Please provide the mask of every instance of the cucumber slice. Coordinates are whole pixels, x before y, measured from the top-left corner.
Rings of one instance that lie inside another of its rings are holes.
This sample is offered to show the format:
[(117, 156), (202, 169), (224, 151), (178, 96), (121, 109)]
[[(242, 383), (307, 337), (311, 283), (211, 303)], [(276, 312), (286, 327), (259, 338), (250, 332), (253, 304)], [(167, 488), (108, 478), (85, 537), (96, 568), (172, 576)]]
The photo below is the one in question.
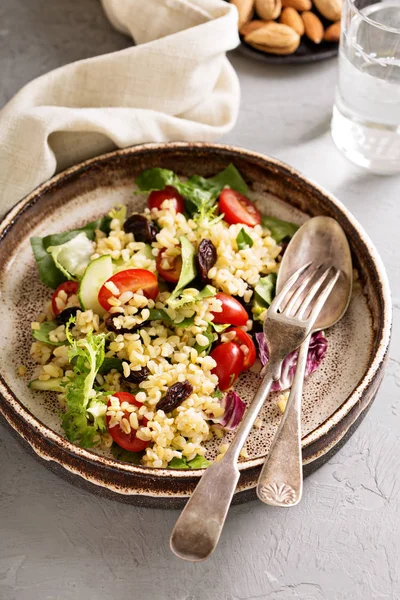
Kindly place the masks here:
[(84, 310), (88, 310), (91, 309), (100, 316), (103, 316), (106, 312), (98, 301), (98, 294), (100, 289), (106, 280), (113, 276), (113, 267), (111, 255), (104, 255), (90, 262), (85, 271), (79, 286), (78, 296), (81, 305)]
[(62, 378), (53, 378), (48, 380), (44, 381), (37, 379), (31, 381), (28, 385), (30, 389), (42, 391), (48, 391), (61, 392), (65, 389), (61, 386)]

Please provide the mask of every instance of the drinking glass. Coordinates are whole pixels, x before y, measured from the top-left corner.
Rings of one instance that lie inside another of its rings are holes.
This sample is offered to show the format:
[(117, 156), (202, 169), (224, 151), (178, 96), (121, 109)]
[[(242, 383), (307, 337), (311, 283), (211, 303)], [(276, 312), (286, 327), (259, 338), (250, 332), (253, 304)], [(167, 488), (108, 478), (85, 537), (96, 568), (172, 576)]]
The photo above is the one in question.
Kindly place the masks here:
[(373, 172), (384, 174), (400, 172), (400, 0), (385, 0), (381, 2), (366, 0), (344, 0), (342, 16), (342, 30), (339, 51), (339, 74), (332, 120), (332, 136), (337, 147), (353, 162)]

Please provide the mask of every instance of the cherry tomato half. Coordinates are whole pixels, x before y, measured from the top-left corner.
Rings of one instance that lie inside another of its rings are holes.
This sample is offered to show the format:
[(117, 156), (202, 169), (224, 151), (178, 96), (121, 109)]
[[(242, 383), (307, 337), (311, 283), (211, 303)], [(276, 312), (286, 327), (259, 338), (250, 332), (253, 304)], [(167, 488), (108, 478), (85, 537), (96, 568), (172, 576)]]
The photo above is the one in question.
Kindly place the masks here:
[[(136, 292), (137, 290), (141, 289), (146, 297), (154, 300), (158, 294), (158, 283), (156, 275), (147, 270), (141, 269), (128, 269), (117, 273), (108, 279), (105, 283), (112, 282), (119, 290), (120, 294), (126, 291)], [(98, 294), (98, 300), (100, 304), (106, 311), (110, 310), (111, 306), (107, 300), (114, 295), (103, 283)]]
[(237, 344), (242, 351), (244, 355), (244, 359), (243, 370), (248, 370), (254, 363), (256, 359), (256, 350), (255, 345), (250, 335), (241, 329), (237, 327), (228, 329), (223, 333), (234, 332), (236, 337), (230, 341)]
[[(109, 424), (111, 417), (107, 415), (106, 418), (108, 430), (114, 441), (121, 447), (128, 451), (135, 452), (139, 452), (145, 449), (149, 445), (149, 441), (144, 441), (136, 437), (136, 430), (132, 429), (129, 434), (125, 433), (121, 428), (119, 424), (114, 425), (113, 427), (109, 427)], [(139, 408), (143, 405), (136, 400), (135, 396), (127, 392), (119, 392), (112, 395), (119, 399), (121, 406), (123, 402), (131, 403)], [(147, 418), (136, 413), (140, 425), (146, 425), (148, 421)], [(125, 410), (123, 416), (129, 420), (129, 412)], [(108, 402), (108, 407), (112, 406), (110, 400)]]
[(224, 219), (230, 224), (242, 223), (251, 227), (261, 223), (261, 214), (250, 200), (238, 192), (230, 188), (226, 188), (221, 191), (219, 202), (219, 207), (220, 213), (224, 213)]
[(163, 268), (162, 264), (163, 260), (163, 254), (166, 249), (167, 248), (163, 248), (159, 253), (156, 260), (156, 267), (158, 272), (162, 278), (166, 281), (173, 283), (177, 283), (179, 279), (182, 267), (182, 259), (180, 255), (173, 258), (170, 257), (168, 260), (171, 265), (170, 269)]
[(216, 361), (217, 365), (211, 372), (217, 375), (219, 382), (219, 387), (222, 392), (230, 388), (235, 382), (243, 369), (244, 361), (244, 354), (237, 344), (233, 342), (228, 342), (217, 345), (210, 355)]
[(217, 324), (228, 324), (238, 326), (245, 326), (249, 318), (247, 312), (240, 302), (233, 297), (222, 292), (218, 292), (215, 297), (222, 302), (222, 312), (211, 312), (214, 316), (213, 322)]
[(151, 209), (155, 208), (160, 209), (162, 204), (165, 200), (174, 200), (174, 206), (176, 213), (183, 213), (185, 209), (184, 201), (183, 197), (179, 194), (178, 190), (172, 186), (167, 186), (162, 190), (156, 190), (151, 192), (148, 198), (148, 207)]
[(58, 315), (63, 309), (57, 306), (57, 298), (60, 292), (63, 291), (67, 294), (67, 298), (71, 296), (78, 293), (79, 284), (75, 281), (66, 281), (59, 285), (53, 294), (51, 299), (52, 309), (54, 316)]

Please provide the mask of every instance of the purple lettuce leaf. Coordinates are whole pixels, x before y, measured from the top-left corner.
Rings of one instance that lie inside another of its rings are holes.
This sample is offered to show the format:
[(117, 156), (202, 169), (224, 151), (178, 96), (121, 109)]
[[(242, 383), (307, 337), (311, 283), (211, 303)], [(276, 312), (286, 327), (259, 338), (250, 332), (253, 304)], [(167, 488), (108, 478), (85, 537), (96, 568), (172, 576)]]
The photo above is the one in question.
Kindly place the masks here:
[[(307, 377), (317, 369), (326, 354), (328, 342), (323, 332), (317, 332), (312, 335), (308, 353), (305, 376)], [(272, 391), (282, 391), (291, 387), (294, 377), (298, 358), (299, 350), (296, 350), (287, 356), (283, 362), (281, 376), (279, 380), (273, 383), (272, 387)], [(269, 359), (269, 351), (263, 332), (255, 333), (259, 351), (258, 353), (261, 364), (265, 366)]]
[(222, 416), (218, 418), (213, 418), (212, 421), (221, 425), (225, 429), (230, 430), (234, 430), (240, 422), (246, 409), (246, 403), (241, 399), (237, 393), (232, 390), (230, 390), (224, 397), (221, 402), (224, 412)]

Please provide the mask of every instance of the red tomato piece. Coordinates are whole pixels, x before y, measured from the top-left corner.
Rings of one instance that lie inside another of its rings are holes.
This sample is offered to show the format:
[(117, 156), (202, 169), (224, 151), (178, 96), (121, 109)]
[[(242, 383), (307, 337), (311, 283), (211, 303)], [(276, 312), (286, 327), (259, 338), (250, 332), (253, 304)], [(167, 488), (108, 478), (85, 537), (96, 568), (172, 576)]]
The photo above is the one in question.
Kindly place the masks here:
[(160, 209), (162, 204), (165, 200), (174, 200), (174, 206), (176, 213), (183, 213), (185, 209), (184, 199), (175, 187), (171, 186), (167, 186), (162, 190), (156, 190), (151, 192), (148, 198), (148, 207), (151, 209), (155, 208)]
[(231, 340), (233, 343), (237, 344), (242, 351), (244, 355), (244, 359), (243, 370), (248, 370), (254, 363), (256, 359), (256, 348), (251, 336), (240, 328), (236, 327), (227, 329), (224, 333), (235, 332), (235, 338)]
[(219, 209), (220, 213), (224, 213), (224, 219), (230, 224), (242, 223), (251, 227), (261, 223), (261, 214), (250, 200), (238, 192), (230, 188), (226, 188), (221, 191), (219, 202)]
[[(140, 452), (148, 446), (150, 442), (141, 440), (136, 437), (136, 430), (132, 429), (129, 434), (125, 433), (121, 428), (119, 424), (114, 425), (113, 427), (109, 427), (109, 424), (111, 417), (107, 415), (106, 418), (108, 430), (114, 441), (121, 447), (128, 451), (135, 452)], [(139, 408), (143, 405), (136, 400), (135, 396), (127, 392), (119, 392), (112, 395), (119, 399), (121, 406), (123, 402), (131, 403)], [(148, 421), (147, 418), (136, 413), (140, 425), (146, 425)], [(124, 412), (124, 416), (129, 422), (129, 412), (125, 410)], [(108, 407), (112, 406), (110, 400), (108, 402)]]
[[(120, 294), (126, 291), (137, 292), (140, 288), (146, 297), (155, 300), (158, 294), (158, 283), (156, 275), (147, 270), (141, 269), (128, 269), (117, 273), (107, 280), (105, 283), (112, 282), (119, 290)], [(100, 304), (106, 311), (110, 310), (111, 306), (108, 301), (109, 298), (113, 297), (113, 293), (103, 284), (98, 294), (98, 300)]]
[(79, 284), (75, 281), (66, 281), (59, 285), (52, 295), (51, 303), (52, 305), (52, 311), (55, 316), (60, 313), (63, 309), (58, 307), (56, 300), (60, 292), (64, 291), (67, 295), (69, 297), (78, 293)]
[(222, 312), (211, 312), (214, 316), (213, 322), (217, 324), (228, 324), (238, 326), (245, 326), (249, 318), (247, 312), (240, 302), (233, 297), (222, 292), (218, 292), (215, 297), (222, 302)]
[(171, 265), (172, 269), (167, 269), (163, 268), (162, 264), (163, 260), (163, 254), (167, 248), (163, 248), (159, 253), (156, 260), (156, 267), (158, 272), (162, 278), (166, 281), (173, 283), (177, 283), (179, 279), (182, 267), (182, 259), (180, 255), (174, 258), (170, 257), (168, 260)]
[(243, 369), (244, 359), (244, 354), (237, 344), (232, 342), (228, 342), (217, 345), (210, 355), (216, 361), (217, 365), (211, 372), (217, 375), (219, 382), (219, 387), (222, 392), (232, 387)]

